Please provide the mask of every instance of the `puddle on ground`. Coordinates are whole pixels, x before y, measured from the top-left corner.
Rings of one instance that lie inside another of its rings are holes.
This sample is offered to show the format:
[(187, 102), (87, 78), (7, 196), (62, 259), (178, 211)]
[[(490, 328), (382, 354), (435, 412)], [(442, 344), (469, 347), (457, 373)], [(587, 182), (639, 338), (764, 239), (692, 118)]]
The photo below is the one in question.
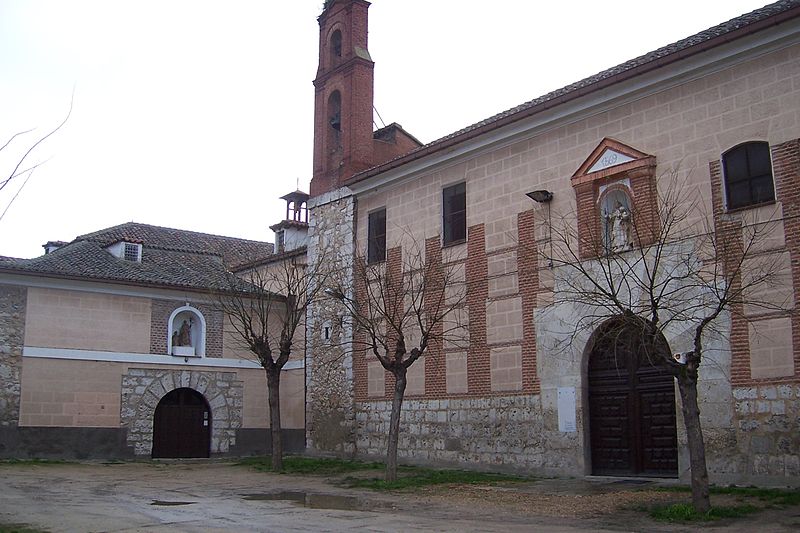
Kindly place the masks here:
[(157, 506), (175, 506), (190, 505), (196, 503), (194, 502), (169, 501), (158, 500), (154, 500), (150, 505)]
[(351, 496), (347, 496), (313, 493), (309, 493), (301, 491), (280, 491), (282, 492), (247, 494), (242, 495), (243, 499), (253, 501), (289, 501), (307, 508), (318, 509), (349, 510), (373, 510), (391, 508), (389, 504), (382, 502), (367, 501)]

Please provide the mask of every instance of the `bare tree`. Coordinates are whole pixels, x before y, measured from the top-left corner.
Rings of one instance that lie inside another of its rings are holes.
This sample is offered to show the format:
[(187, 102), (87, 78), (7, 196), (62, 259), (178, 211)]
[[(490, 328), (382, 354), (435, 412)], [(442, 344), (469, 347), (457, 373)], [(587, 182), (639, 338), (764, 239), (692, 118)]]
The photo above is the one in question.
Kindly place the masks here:
[(265, 265), (229, 274), (226, 290), (214, 292), (214, 299), (218, 307), (226, 316), (240, 344), (251, 353), (265, 371), (268, 393), (268, 405), (270, 413), (271, 463), (274, 470), (282, 470), (283, 449), (280, 404), (280, 385), (282, 370), (293, 353), (303, 353), (304, 345), (297, 346), (297, 333), (304, 328), (307, 309), (317, 296), (334, 270), (320, 262), (313, 265), (306, 265), (305, 249), (301, 249), (296, 252), (290, 252)]
[(392, 376), (394, 383), (386, 465), (386, 481), (397, 480), (397, 453), (401, 411), (407, 384), (407, 370), (433, 346), (442, 347), (445, 341), (456, 343), (463, 341), (464, 327), (460, 318), (466, 299), (466, 283), (457, 278), (456, 270), (442, 264), (441, 257), (434, 258), (431, 250), (441, 250), (437, 237), (434, 245), (423, 251), (416, 241), (402, 250), (399, 246), (388, 250), (387, 262), (370, 263), (364, 255), (356, 254), (353, 265), (355, 291), (342, 282), (325, 292), (342, 303), (350, 316), (354, 333), (354, 350), (362, 350), (373, 355)]
[[(730, 224), (705, 212), (698, 191), (684, 183), (673, 173), (661, 180), (654, 216), (628, 211), (627, 219), (628, 242), (613, 233), (612, 220), (591, 225), (587, 234), (578, 235), (575, 225), (566, 218), (552, 226), (552, 251), (546, 254), (554, 269), (554, 306), (569, 304), (575, 309), (572, 333), (566, 343), (571, 343), (580, 331), (594, 331), (602, 323), (614, 325), (600, 331), (610, 345), (629, 344), (628, 349), (619, 353), (641, 353), (653, 364), (662, 365), (677, 379), (690, 456), (692, 501), (696, 511), (705, 512), (710, 508), (709, 485), (697, 390), (699, 371), (704, 355), (704, 344), (710, 335), (729, 336), (724, 318), (739, 313), (744, 319), (744, 306), (765, 311), (782, 309), (786, 302), (776, 297), (785, 274), (775, 256), (764, 244), (775, 225), (775, 215), (765, 222), (743, 220), (741, 224)], [(688, 350), (676, 357), (666, 340), (677, 333), (683, 333)]]
[[(23, 183), (11, 197), (0, 215), (0, 221), (2, 220), (21, 191), (27, 183), (36, 168), (42, 165), (44, 161), (28, 164), (28, 159), (39, 146), (50, 137), (60, 130), (67, 123), (72, 111), (72, 102), (71, 100), (69, 110), (65, 118), (54, 128), (45, 134), (37, 138), (30, 144), (25, 147), (7, 175), (4, 172), (2, 178), (0, 178), (0, 193), (14, 181), (22, 179)], [(0, 148), (0, 153), (10, 150), (14, 142), (35, 131), (31, 129), (14, 133)]]

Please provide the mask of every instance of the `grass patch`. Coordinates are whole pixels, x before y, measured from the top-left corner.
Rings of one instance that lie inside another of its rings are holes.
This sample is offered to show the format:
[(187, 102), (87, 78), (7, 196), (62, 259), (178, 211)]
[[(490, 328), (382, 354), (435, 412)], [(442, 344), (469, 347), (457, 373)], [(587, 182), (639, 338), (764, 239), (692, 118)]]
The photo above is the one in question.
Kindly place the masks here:
[(657, 506), (650, 509), (649, 513), (651, 518), (659, 521), (670, 522), (684, 522), (713, 521), (725, 518), (738, 518), (761, 511), (759, 507), (747, 504), (732, 506), (724, 506), (712, 507), (707, 513), (701, 513), (695, 510), (691, 503), (677, 503), (664, 506)]
[[(2, 459), (0, 462), (0, 466), (6, 465), (11, 466), (38, 465), (67, 464), (71, 464), (69, 461), (53, 459)], [(5, 526), (0, 525), (1, 528)], [(4, 531), (0, 529), (0, 532)]]
[[(727, 518), (738, 518), (759, 512), (764, 509), (764, 503), (769, 507), (782, 507), (796, 505), (800, 505), (800, 491), (788, 489), (745, 487), (710, 487), (710, 494), (715, 495), (724, 495), (733, 496), (743, 503), (737, 505), (725, 506), (716, 506), (706, 513), (698, 513), (690, 503), (678, 503), (648, 508), (651, 518), (659, 521), (672, 522), (689, 522), (712, 521)], [(689, 493), (692, 489), (688, 486), (672, 486), (670, 487), (661, 487), (654, 489), (663, 492)], [(754, 505), (746, 501), (756, 500), (763, 503), (760, 505)]]
[[(710, 487), (710, 494), (738, 496), (742, 497), (755, 498), (772, 505), (787, 506), (800, 505), (800, 490), (773, 488), (743, 487), (732, 486), (728, 487)], [(682, 486), (660, 487), (654, 490), (666, 492), (676, 492), (687, 493), (691, 492), (690, 486)]]
[[(366, 488), (378, 490), (400, 490), (442, 484), (488, 484), (500, 482), (515, 482), (530, 481), (531, 478), (502, 474), (455, 470), (441, 470), (404, 466), (398, 467), (399, 479), (394, 482), (387, 482), (381, 477), (362, 478), (350, 476), (343, 479), (342, 484), (351, 488)], [(385, 467), (384, 463), (354, 461), (326, 458), (319, 458), (300, 456), (286, 456), (283, 461), (284, 468), (282, 472), (289, 474), (333, 476), (363, 471), (379, 470), (383, 471)], [(260, 457), (244, 458), (235, 464), (250, 467), (263, 472), (272, 472), (271, 457)]]
[[(332, 475), (343, 474), (358, 471), (382, 469), (383, 463), (351, 461), (329, 458), (319, 458), (296, 456), (289, 456), (283, 458), (283, 473), (310, 475)], [(259, 471), (272, 472), (271, 457), (266, 457), (255, 457), (242, 459), (237, 464), (251, 467)]]
[(26, 524), (6, 524), (0, 523), (0, 533), (46, 533), (46, 530), (42, 530), (37, 528), (34, 528)]
[(528, 481), (532, 479), (512, 475), (456, 470), (440, 470), (410, 467), (400, 467), (398, 479), (392, 483), (380, 478), (359, 479), (355, 478), (346, 478), (344, 482), (348, 487), (359, 488), (367, 488), (377, 490), (402, 490), (442, 484), (491, 484), (501, 482), (521, 482)]

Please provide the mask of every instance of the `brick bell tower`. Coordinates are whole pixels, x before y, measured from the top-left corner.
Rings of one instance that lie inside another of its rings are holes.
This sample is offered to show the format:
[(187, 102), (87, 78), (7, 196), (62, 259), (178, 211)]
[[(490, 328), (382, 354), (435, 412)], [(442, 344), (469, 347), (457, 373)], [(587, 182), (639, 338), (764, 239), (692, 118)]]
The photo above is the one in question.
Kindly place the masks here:
[(319, 48), (319, 65), (315, 81), (314, 169), (310, 187), (311, 196), (315, 196), (341, 187), (350, 176), (373, 166), (373, 75), (374, 65), (367, 48), (367, 27), (369, 2), (362, 0), (326, 0), (323, 12), (318, 19), (320, 27)]

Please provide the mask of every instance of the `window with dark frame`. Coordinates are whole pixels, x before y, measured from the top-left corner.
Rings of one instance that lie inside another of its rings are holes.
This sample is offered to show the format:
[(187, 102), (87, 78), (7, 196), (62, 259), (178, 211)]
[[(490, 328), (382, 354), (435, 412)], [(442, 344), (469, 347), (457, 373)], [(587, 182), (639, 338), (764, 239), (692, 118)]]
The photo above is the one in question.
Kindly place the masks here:
[(466, 183), (460, 183), (443, 189), (443, 244), (447, 245), (465, 241), (467, 236), (466, 221)]
[(386, 257), (386, 208), (369, 213), (368, 222), (368, 262), (369, 264), (385, 261)]
[(727, 204), (727, 209), (736, 209), (771, 202), (775, 199), (769, 144), (765, 142), (750, 142), (738, 146), (724, 153), (722, 159)]
[(124, 260), (134, 262), (139, 262), (139, 245), (134, 243), (124, 243), (124, 247), (123, 256)]

